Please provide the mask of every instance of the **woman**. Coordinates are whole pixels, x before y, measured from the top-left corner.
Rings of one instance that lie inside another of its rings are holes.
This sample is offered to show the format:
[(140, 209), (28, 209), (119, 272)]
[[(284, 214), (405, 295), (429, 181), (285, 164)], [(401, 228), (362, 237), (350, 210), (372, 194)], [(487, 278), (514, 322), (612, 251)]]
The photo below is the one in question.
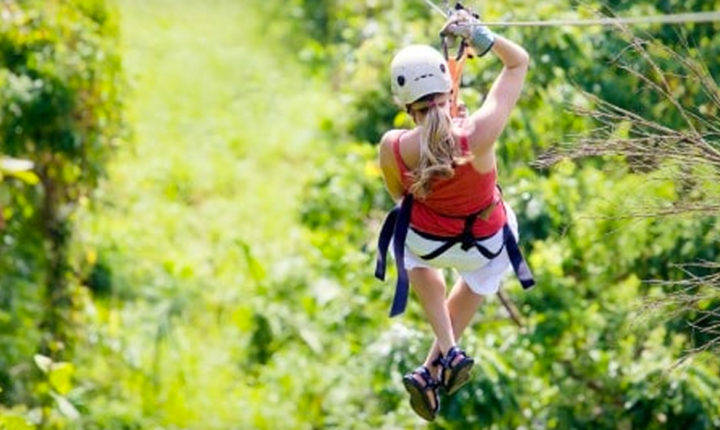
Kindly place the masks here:
[[(439, 407), (437, 392), (442, 387), (450, 395), (468, 381), (473, 360), (455, 344), (485, 296), (497, 292), (503, 274), (511, 264), (526, 288), (533, 282), (516, 246), (517, 228), (514, 214), (502, 201), (496, 182), (497, 175), (494, 145), (519, 97), (528, 68), (529, 56), (522, 47), (502, 37), (495, 35), (469, 14), (458, 14), (444, 27), (444, 35), (462, 37), (479, 53), (491, 51), (503, 61), (504, 67), (478, 110), (457, 121), (452, 120), (450, 114), (451, 78), (444, 57), (430, 46), (415, 45), (405, 48), (396, 55), (391, 66), (393, 95), (412, 117), (417, 126), (410, 130), (390, 130), (382, 138), (379, 158), (386, 186), (393, 199), (403, 204), (387, 220), (381, 240), (381, 248), (388, 249), (389, 235), (393, 237), (399, 280), (392, 314), (402, 312), (407, 289), (402, 291), (403, 276), (407, 276), (434, 331), (435, 340), (422, 366), (402, 378), (410, 397), (411, 406), (423, 419), (434, 420)], [(456, 268), (461, 276), (446, 299), (446, 286), (440, 267)], [(384, 276), (384, 251), (379, 258), (379, 276)]]

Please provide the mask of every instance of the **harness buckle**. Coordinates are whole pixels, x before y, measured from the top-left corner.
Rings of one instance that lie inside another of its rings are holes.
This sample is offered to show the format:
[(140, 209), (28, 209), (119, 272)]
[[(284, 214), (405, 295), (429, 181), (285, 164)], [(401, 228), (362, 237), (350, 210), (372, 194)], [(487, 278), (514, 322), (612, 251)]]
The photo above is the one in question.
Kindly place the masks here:
[(475, 246), (475, 238), (473, 234), (473, 228), (474, 224), (478, 217), (477, 213), (466, 217), (463, 232), (459, 235), (459, 239), (461, 243), (461, 250), (467, 251)]
[(463, 251), (467, 251), (474, 247), (475, 245), (475, 241), (474, 236), (463, 233), (461, 239), (461, 248)]

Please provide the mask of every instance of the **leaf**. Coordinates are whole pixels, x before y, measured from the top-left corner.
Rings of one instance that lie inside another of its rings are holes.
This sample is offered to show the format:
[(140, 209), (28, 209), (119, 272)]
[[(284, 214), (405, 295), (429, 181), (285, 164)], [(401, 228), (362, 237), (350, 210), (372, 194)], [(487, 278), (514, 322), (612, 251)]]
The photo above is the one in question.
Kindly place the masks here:
[(56, 402), (59, 410), (63, 415), (72, 420), (78, 419), (80, 416), (79, 412), (69, 400), (65, 397), (51, 392), (52, 396)]
[(235, 242), (241, 247), (251, 276), (255, 281), (261, 281), (266, 277), (266, 273), (264, 268), (259, 262), (252, 254), (250, 246), (246, 243), (240, 240)]
[(7, 157), (2, 157), (0, 160), (0, 168), (3, 172), (11, 174), (21, 172), (29, 171), (34, 167), (34, 163), (32, 161), (26, 160)]
[(0, 430), (33, 430), (36, 428), (31, 424), (24, 417), (12, 415), (5, 415), (0, 417)]
[(28, 171), (21, 171), (17, 172), (10, 172), (5, 174), (16, 178), (24, 182), (29, 185), (35, 185), (39, 183), (39, 178), (34, 172)]
[(302, 339), (308, 346), (311, 350), (317, 354), (322, 354), (322, 345), (320, 341), (319, 337), (315, 332), (308, 328), (304, 327), (299, 329), (299, 334)]
[(75, 369), (71, 363), (64, 362), (58, 363), (52, 365), (49, 375), (49, 381), (52, 388), (62, 395), (66, 395), (72, 388), (72, 379)]
[(53, 362), (50, 358), (40, 354), (37, 354), (33, 356), (35, 363), (42, 372), (47, 374), (50, 370), (52, 366)]
[(34, 167), (34, 163), (28, 160), (19, 159), (7, 157), (2, 157), (0, 160), (0, 181), (5, 176), (14, 177), (28, 184), (33, 185), (37, 184), (39, 180), (38, 176), (30, 170)]

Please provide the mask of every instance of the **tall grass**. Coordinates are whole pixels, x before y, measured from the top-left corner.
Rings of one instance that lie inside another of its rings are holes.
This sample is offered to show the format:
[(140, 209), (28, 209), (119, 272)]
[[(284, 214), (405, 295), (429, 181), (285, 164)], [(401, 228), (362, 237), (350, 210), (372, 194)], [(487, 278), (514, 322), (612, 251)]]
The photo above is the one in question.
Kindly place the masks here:
[(99, 425), (103, 428), (120, 428), (131, 423), (146, 428), (275, 428), (262, 408), (271, 408), (280, 417), (288, 402), (273, 398), (267, 387), (241, 372), (259, 284), (301, 245), (295, 232), (299, 190), (313, 169), (314, 152), (324, 150), (324, 143), (316, 136), (315, 125), (335, 107), (325, 87), (304, 74), (294, 57), (263, 36), (263, 21), (253, 9), (253, 2), (231, 1), (118, 0), (121, 14), (125, 70), (131, 91), (127, 114), (133, 130), (132, 139), (118, 152), (96, 201), (80, 215), (77, 254), (87, 266), (102, 264), (111, 272), (110, 294), (103, 300), (87, 301), (87, 342), (79, 351), (77, 399), (89, 412), (79, 426)]

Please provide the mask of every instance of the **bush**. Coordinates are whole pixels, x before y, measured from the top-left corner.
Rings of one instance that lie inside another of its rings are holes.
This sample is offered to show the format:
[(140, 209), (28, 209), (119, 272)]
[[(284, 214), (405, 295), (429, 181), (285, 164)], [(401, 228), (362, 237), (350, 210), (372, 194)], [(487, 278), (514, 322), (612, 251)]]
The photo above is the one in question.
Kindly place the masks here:
[[(122, 135), (124, 126), (121, 114), (122, 90), (121, 63), (117, 48), (118, 34), (114, 11), (101, 0), (18, 1), (7, 0), (0, 4), (0, 154), (32, 161), (32, 171), (5, 177), (0, 184), (0, 273), (0, 329), (4, 335), (0, 339), (0, 403), (7, 405), (25, 404), (30, 407), (52, 403), (62, 410), (68, 408), (60, 394), (51, 391), (39, 396), (39, 391), (44, 385), (33, 363), (33, 354), (39, 350), (54, 358), (68, 355), (72, 345), (73, 302), (79, 289), (68, 261), (67, 252), (72, 230), (72, 214), (77, 205), (85, 201), (102, 176), (108, 159)], [(52, 423), (50, 408), (44, 408), (42, 417)]]

